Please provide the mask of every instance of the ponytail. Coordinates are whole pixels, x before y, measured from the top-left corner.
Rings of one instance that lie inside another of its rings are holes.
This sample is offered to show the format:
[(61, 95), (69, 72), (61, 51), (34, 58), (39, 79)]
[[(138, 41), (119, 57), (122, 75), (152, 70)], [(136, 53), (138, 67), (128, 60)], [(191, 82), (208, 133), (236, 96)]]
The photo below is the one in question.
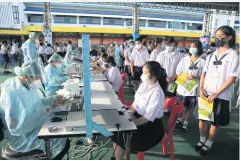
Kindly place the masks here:
[(165, 69), (161, 67), (161, 68), (160, 72), (161, 70), (160, 76), (158, 80), (159, 83), (165, 95), (167, 89), (168, 83), (166, 80), (167, 76), (166, 71)]

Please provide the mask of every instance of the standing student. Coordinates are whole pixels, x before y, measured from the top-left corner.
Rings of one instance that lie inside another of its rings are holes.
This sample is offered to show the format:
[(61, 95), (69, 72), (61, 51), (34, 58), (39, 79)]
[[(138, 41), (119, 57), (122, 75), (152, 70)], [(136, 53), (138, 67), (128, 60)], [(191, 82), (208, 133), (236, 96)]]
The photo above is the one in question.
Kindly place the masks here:
[(14, 40), (14, 44), (12, 46), (11, 54), (13, 55), (15, 63), (15, 66), (18, 66), (19, 64), (19, 57), (20, 51), (19, 44), (17, 40)]
[(47, 59), (48, 61), (50, 57), (54, 54), (54, 50), (51, 46), (51, 44), (47, 44), (47, 48), (45, 49), (45, 53), (47, 57)]
[[(191, 46), (189, 51), (189, 55), (181, 59), (181, 60), (177, 67), (176, 74), (178, 76), (184, 72), (184, 73), (188, 74), (187, 80), (191, 80), (193, 79), (198, 80), (198, 85), (199, 83), (200, 77), (202, 73), (203, 68), (205, 64), (205, 60), (201, 56), (203, 52), (201, 43), (199, 40), (196, 40), (192, 41)], [(197, 89), (191, 93), (188, 91), (182, 86), (178, 85), (177, 90), (177, 98), (178, 98), (185, 103), (183, 104), (187, 107), (183, 115), (184, 118), (180, 117), (177, 121), (177, 125), (179, 125), (183, 122), (182, 130), (187, 131), (187, 128), (190, 110), (192, 110), (195, 108), (197, 100)]]
[(8, 68), (9, 58), (7, 45), (7, 41), (2, 41), (1, 52), (3, 54), (4, 58), (4, 63), (3, 68), (4, 72), (2, 73), (11, 73), (6, 69)]
[(39, 56), (41, 59), (44, 64), (45, 62), (45, 50), (44, 45), (41, 41), (40, 44), (38, 51)]
[(113, 43), (111, 43), (108, 48), (107, 51), (107, 55), (110, 56), (115, 57), (115, 44)]
[(124, 65), (125, 65), (124, 70), (128, 77), (127, 84), (127, 86), (131, 87), (132, 86), (131, 83), (131, 74), (130, 61), (131, 55), (134, 47), (134, 43), (136, 43), (132, 40), (131, 39), (128, 43), (128, 48), (124, 53), (125, 60)]
[[(145, 64), (143, 68), (143, 73), (141, 77), (142, 83), (138, 89), (135, 95), (135, 99), (133, 103), (129, 108), (132, 115), (133, 121), (137, 127), (136, 132), (132, 134), (130, 151), (133, 152), (135, 151), (144, 152), (152, 148), (156, 145), (160, 143), (164, 135), (164, 130), (162, 121), (163, 111), (165, 96), (165, 91), (167, 86), (165, 70), (156, 62), (150, 61)], [(115, 154), (116, 160), (123, 160), (125, 152), (125, 140), (121, 132), (119, 138), (117, 133), (115, 133), (111, 138), (113, 142), (113, 148), (116, 149)]]
[(200, 81), (200, 97), (208, 100), (209, 103), (213, 102), (213, 112), (214, 120), (211, 124), (209, 131), (209, 135), (206, 141), (207, 121), (199, 120), (200, 140), (195, 146), (195, 150), (200, 151), (200, 155), (205, 155), (209, 152), (211, 148), (218, 131), (219, 126), (227, 126), (229, 123), (229, 107), (230, 103), (229, 102), (231, 98), (230, 94), (231, 86), (235, 81), (238, 76), (239, 70), (239, 56), (234, 50), (236, 43), (236, 33), (231, 27), (227, 26), (222, 26), (216, 30), (215, 36), (216, 34), (215, 42), (218, 48), (219, 49), (207, 57), (206, 62)]
[(72, 41), (70, 40), (69, 39), (68, 44), (66, 48), (66, 51), (67, 53), (72, 51), (73, 50)]
[(138, 89), (139, 85), (141, 79), (140, 78), (142, 74), (142, 69), (145, 63), (149, 61), (149, 55), (148, 50), (145, 50), (143, 45), (142, 43), (142, 39), (139, 38), (135, 40), (135, 49), (133, 49), (130, 60), (131, 73), (134, 87), (134, 91), (136, 91)]
[[(176, 79), (176, 72), (177, 66), (180, 61), (182, 57), (180, 54), (181, 53), (176, 52), (175, 49), (176, 43), (173, 37), (165, 37), (164, 40), (165, 47), (165, 51), (162, 52), (157, 56), (156, 61), (160, 63), (161, 67), (162, 67), (166, 70), (167, 74), (167, 81), (169, 84), (170, 87), (174, 82)], [(173, 97), (175, 97), (177, 93), (169, 90), (166, 92), (166, 96)]]
[(156, 39), (156, 46), (154, 50), (152, 52), (150, 56), (150, 61), (156, 61), (156, 59), (157, 57), (164, 47), (163, 43), (163, 39), (161, 37), (160, 39)]
[(129, 47), (128, 46), (129, 40), (132, 38), (130, 37), (126, 37), (122, 40), (124, 40), (124, 43), (120, 45), (120, 56), (122, 60), (121, 69), (122, 72), (124, 69), (125, 60), (125, 56), (124, 55), (126, 51)]

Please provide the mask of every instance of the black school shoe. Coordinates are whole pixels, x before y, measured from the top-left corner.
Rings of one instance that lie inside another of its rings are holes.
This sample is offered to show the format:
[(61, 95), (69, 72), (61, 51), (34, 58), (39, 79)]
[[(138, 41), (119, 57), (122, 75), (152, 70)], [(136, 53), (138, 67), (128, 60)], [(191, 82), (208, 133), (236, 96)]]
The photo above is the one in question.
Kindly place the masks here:
[[(204, 143), (200, 141), (195, 145), (194, 144), (194, 148), (196, 151), (200, 151), (205, 144), (206, 143)], [(201, 146), (198, 145), (200, 142)]]
[(202, 147), (200, 150), (200, 154), (203, 156), (205, 156), (210, 152), (211, 148), (210, 148), (204, 144), (203, 147), (204, 147), (208, 150), (204, 150)]

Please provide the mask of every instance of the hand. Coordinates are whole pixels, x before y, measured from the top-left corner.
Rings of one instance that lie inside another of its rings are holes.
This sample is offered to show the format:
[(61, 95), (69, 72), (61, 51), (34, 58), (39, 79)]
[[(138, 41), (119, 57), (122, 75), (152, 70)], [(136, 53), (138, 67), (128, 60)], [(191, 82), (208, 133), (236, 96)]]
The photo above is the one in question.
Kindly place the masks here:
[(171, 83), (172, 81), (172, 79), (168, 77), (166, 79), (168, 83)]
[(134, 77), (134, 75), (135, 75), (133, 71), (131, 71), (131, 76)]
[(63, 104), (67, 101), (66, 100), (62, 95), (57, 95), (56, 98), (56, 102), (58, 105)]
[(193, 76), (192, 75), (188, 75), (187, 78), (188, 80), (192, 80), (193, 78)]
[(56, 104), (55, 104), (51, 106), (53, 107), (51, 108), (55, 109), (59, 106)]
[(219, 95), (216, 93), (213, 94), (208, 97), (208, 102), (211, 103), (215, 100), (214, 99)]
[(200, 97), (205, 100), (208, 98), (204, 95), (206, 94), (203, 88), (200, 88)]

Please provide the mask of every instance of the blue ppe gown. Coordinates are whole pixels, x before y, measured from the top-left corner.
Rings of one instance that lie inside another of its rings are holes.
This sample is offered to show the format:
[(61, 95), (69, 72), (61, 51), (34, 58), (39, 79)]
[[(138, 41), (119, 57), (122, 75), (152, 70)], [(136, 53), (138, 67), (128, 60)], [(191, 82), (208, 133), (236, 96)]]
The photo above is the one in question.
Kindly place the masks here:
[(48, 64), (45, 68), (45, 72), (47, 76), (47, 80), (46, 81), (48, 82), (44, 82), (45, 86), (45, 92), (47, 96), (56, 95), (56, 93), (60, 88), (62, 83), (66, 81), (68, 78), (68, 76), (61, 76), (64, 75), (60, 73), (59, 69), (58, 69), (52, 65), (50, 64)]
[(24, 60), (24, 62), (26, 62), (30, 60), (38, 60), (38, 55), (36, 46), (35, 42), (31, 41), (33, 40), (28, 39), (22, 46), (21, 48), (23, 52)]
[[(44, 123), (51, 113), (46, 109), (52, 109), (51, 105), (55, 104), (55, 100), (51, 101), (41, 101), (46, 98), (41, 95), (41, 92), (32, 88), (28, 89), (22, 85), (18, 77), (7, 79), (1, 86), (0, 107), (4, 125), (6, 129), (4, 132), (4, 136), (8, 144), (11, 149), (17, 152), (29, 152), (33, 150), (41, 150), (45, 152), (45, 144), (43, 139), (38, 139), (37, 136), (40, 130)], [(55, 157), (64, 149), (67, 139), (50, 139), (51, 153), (51, 158)]]

